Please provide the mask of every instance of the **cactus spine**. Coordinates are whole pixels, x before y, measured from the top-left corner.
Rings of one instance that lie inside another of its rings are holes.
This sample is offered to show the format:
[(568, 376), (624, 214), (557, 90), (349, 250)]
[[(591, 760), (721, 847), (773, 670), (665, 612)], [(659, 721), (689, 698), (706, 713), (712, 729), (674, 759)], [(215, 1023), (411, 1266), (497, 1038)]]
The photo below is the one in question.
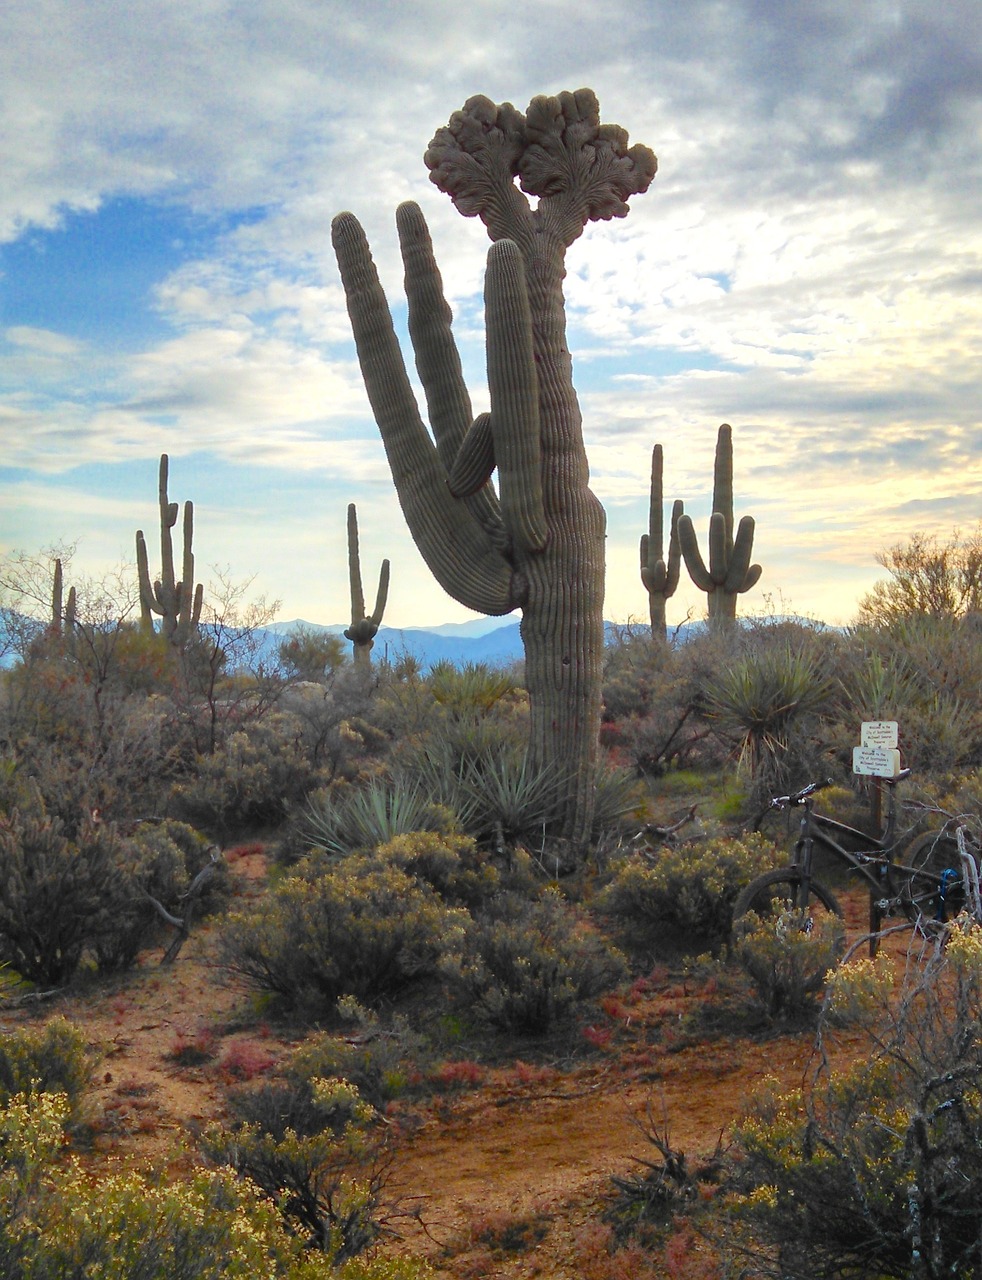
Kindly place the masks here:
[(689, 573), (696, 586), (708, 594), (708, 616), (712, 628), (725, 628), (735, 621), (737, 595), (747, 591), (757, 583), (762, 573), (761, 565), (750, 563), (755, 527), (754, 519), (748, 515), (741, 518), (735, 538), (733, 531), (733, 473), (732, 428), (724, 423), (719, 427), (714, 466), (713, 510), (709, 530), (709, 564), (708, 569), (699, 550), (691, 518), (683, 514), (677, 524), (682, 553)]
[(161, 632), (174, 647), (184, 650), (199, 623), (203, 594), (202, 584), (194, 585), (193, 526), (193, 504), (189, 500), (184, 503), (182, 573), (180, 581), (176, 579), (171, 531), (177, 523), (178, 503), (168, 500), (168, 454), (162, 454), (160, 459), (158, 492), (160, 517), (161, 577), (151, 583), (146, 543), (142, 529), (136, 532), (136, 549), (141, 607), (141, 620), (144, 631), (154, 632), (153, 613), (161, 616)]
[[(628, 197), (646, 191), (656, 171), (655, 156), (643, 146), (628, 147), (625, 130), (600, 123), (598, 102), (591, 90), (533, 99), (526, 114), (482, 97), (471, 98), (433, 138), (424, 158), (433, 180), (465, 216), (481, 216), (491, 239), (485, 283), (488, 378), (492, 411), (474, 420), (428, 231), (418, 206), (406, 203), (396, 212), (409, 306), (409, 327), (433, 432), (432, 439), (420, 416), (364, 233), (350, 212), (335, 218), (332, 233), (365, 382), (410, 531), (434, 576), (451, 596), (475, 611), (498, 616), (519, 608), (531, 708), (530, 755), (533, 768), (553, 768), (567, 779), (558, 833), (580, 848), (591, 832), (601, 697), (605, 514), (588, 486), (588, 469), (565, 329), (564, 255), (589, 220), (626, 215)], [(522, 192), (539, 197), (535, 209)]]
[(359, 668), (367, 670), (371, 664), (370, 653), (381, 622), (386, 602), (389, 582), (390, 564), (388, 559), (383, 559), (380, 572), (379, 584), (374, 611), (370, 616), (366, 616), (360, 566), (356, 506), (352, 503), (347, 508), (347, 539), (352, 621), (349, 628), (344, 631), (344, 636), (352, 642), (354, 663)]
[(652, 456), (649, 517), (649, 532), (640, 539), (640, 569), (642, 582), (648, 592), (651, 633), (654, 638), (663, 640), (667, 638), (666, 615), (666, 602), (675, 592), (679, 582), (681, 557), (677, 523), (683, 512), (683, 501), (675, 500), (672, 512), (667, 563), (664, 557), (663, 526), (663, 449), (659, 443), (653, 446)]

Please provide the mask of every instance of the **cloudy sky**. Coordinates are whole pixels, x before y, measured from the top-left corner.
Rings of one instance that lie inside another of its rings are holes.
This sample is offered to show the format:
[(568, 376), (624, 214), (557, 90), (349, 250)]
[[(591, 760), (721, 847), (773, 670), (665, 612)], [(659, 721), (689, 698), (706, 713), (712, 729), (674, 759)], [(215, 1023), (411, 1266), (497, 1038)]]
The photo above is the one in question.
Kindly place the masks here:
[[(567, 255), (567, 317), (594, 489), (608, 511), (607, 617), (646, 618), (637, 542), (647, 526), (651, 445), (664, 445), (666, 506), (682, 497), (704, 543), (718, 423), (734, 425), (736, 515), (753, 514), (762, 583), (741, 600), (741, 612), (795, 611), (841, 623), (879, 575), (874, 553), (919, 529), (944, 535), (982, 519), (982, 12), (977, 0), (544, 0), (525, 6), (439, 0), (4, 0), (0, 23), (0, 553), (77, 541), (76, 571), (92, 576), (133, 557), (134, 530), (147, 529), (154, 565), (158, 455), (171, 455), (171, 499), (194, 499), (199, 577), (218, 565), (283, 603), (279, 616), (334, 623), (348, 619), (345, 507), (357, 502), (366, 594), (373, 598), (381, 558), (393, 562), (386, 624), (411, 627), (470, 617), (433, 582), (406, 532), (357, 369), (328, 228), (334, 213), (351, 208), (365, 225), (393, 308), (403, 301), (393, 210), (407, 197), (423, 204), (455, 314), (476, 409), (485, 407), (481, 293), (487, 233), (430, 184), (421, 156), (434, 132), (474, 93), (526, 108), (532, 95), (593, 87), (603, 116), (657, 152), (659, 175), (624, 220), (592, 225)], [(669, 622), (703, 613), (704, 597), (684, 583), (669, 605)]]

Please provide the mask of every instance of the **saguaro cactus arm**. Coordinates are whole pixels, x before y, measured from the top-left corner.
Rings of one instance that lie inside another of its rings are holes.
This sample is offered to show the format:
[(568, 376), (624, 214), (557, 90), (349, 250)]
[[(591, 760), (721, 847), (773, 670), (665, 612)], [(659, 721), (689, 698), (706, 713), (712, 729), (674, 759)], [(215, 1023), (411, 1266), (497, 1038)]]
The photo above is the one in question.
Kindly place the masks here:
[(357, 349), (369, 399), (380, 430), (396, 488), (411, 533), (431, 571), (447, 592), (474, 611), (495, 615), (511, 612), (518, 602), (513, 593), (512, 570), (484, 529), (464, 504), (453, 497), (447, 484), (447, 473), (437, 448), (423, 424), (408, 378), (383, 291), (362, 228), (352, 213), (341, 213), (333, 220), (332, 237), (340, 268)]

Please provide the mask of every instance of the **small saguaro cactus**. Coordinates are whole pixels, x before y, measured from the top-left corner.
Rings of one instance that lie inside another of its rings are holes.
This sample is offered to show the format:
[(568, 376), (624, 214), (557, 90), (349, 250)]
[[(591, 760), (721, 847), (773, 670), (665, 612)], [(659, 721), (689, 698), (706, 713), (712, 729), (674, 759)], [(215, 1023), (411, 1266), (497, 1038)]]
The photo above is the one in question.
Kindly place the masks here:
[(595, 93), (585, 89), (531, 100), (527, 113), (476, 95), (437, 132), (423, 158), (433, 181), (465, 216), (480, 216), (491, 238), (485, 284), (489, 410), (474, 419), (428, 230), (418, 205), (405, 203), (396, 211), (409, 307), (409, 329), (434, 435), (423, 424), (364, 232), (351, 212), (336, 216), (332, 232), (363, 375), (409, 530), (434, 576), (451, 596), (475, 611), (498, 616), (520, 608), (530, 708), (530, 763), (566, 780), (555, 833), (579, 850), (589, 837), (594, 809), (602, 680), (605, 514), (588, 485), (589, 474), (567, 340), (563, 287), (565, 254), (589, 221), (626, 216), (629, 197), (646, 191), (658, 166), (648, 147), (632, 146), (620, 126), (601, 124)]
[(202, 607), (203, 589), (201, 584), (194, 586), (193, 525), (193, 504), (189, 500), (184, 503), (182, 573), (180, 581), (176, 580), (171, 532), (177, 521), (179, 503), (168, 501), (168, 454), (161, 454), (159, 471), (159, 493), (161, 564), (161, 577), (151, 583), (146, 543), (142, 529), (136, 532), (136, 548), (141, 608), (141, 622), (145, 631), (153, 633), (153, 613), (161, 616), (161, 632), (174, 647), (182, 649), (188, 644), (198, 624)]
[(675, 592), (679, 582), (681, 557), (678, 533), (678, 523), (683, 511), (683, 501), (675, 500), (672, 511), (667, 562), (664, 557), (663, 522), (663, 447), (655, 443), (652, 453), (649, 519), (649, 532), (640, 538), (640, 564), (641, 580), (649, 595), (651, 633), (654, 638), (664, 640), (667, 634), (666, 619), (666, 602)]
[(380, 572), (379, 584), (374, 611), (370, 616), (366, 616), (360, 566), (356, 506), (352, 503), (347, 508), (347, 538), (352, 620), (349, 628), (344, 631), (344, 636), (353, 644), (353, 656), (356, 667), (367, 668), (371, 664), (370, 653), (381, 622), (386, 602), (389, 582), (390, 564), (389, 559), (383, 559)]
[(712, 628), (725, 628), (736, 619), (736, 596), (751, 589), (759, 580), (762, 572), (760, 564), (750, 564), (755, 527), (754, 519), (748, 515), (741, 518), (735, 537), (733, 531), (733, 471), (732, 428), (724, 423), (719, 428), (715, 457), (713, 507), (709, 531), (709, 568), (701, 556), (691, 518), (684, 514), (678, 521), (679, 541), (688, 572), (696, 586), (708, 594), (708, 616)]

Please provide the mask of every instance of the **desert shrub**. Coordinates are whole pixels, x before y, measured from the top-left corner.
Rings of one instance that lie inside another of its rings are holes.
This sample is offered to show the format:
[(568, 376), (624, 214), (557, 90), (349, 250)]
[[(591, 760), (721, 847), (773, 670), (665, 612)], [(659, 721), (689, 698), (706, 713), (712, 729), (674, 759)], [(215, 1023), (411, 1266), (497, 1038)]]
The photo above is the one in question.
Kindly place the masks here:
[(510, 1032), (541, 1034), (572, 1018), (581, 1002), (611, 988), (627, 974), (623, 956), (595, 934), (556, 892), (548, 889), (539, 900), (530, 901), (507, 894), (495, 903), (492, 910), (469, 925), (461, 952), (447, 957), (440, 968), (469, 1012), (493, 1027)]
[(118, 842), (109, 828), (86, 821), (73, 839), (67, 837), (61, 820), (49, 816), (36, 792), (29, 807), (0, 814), (0, 957), (25, 979), (41, 983), (59, 984), (73, 977), (87, 946), (94, 945), (114, 928), (118, 905), (129, 900), (133, 890), (122, 864)]
[(364, 1007), (352, 997), (344, 997), (338, 1003), (338, 1012), (354, 1029), (355, 1034), (342, 1037), (326, 1032), (309, 1037), (293, 1054), (286, 1067), (286, 1075), (295, 1089), (306, 1090), (312, 1078), (341, 1078), (353, 1085), (366, 1100), (379, 1111), (383, 1111), (389, 1102), (406, 1092), (418, 1070), (418, 1063), (427, 1053), (426, 1039), (405, 1017), (397, 1015), (383, 1024), (375, 1012)]
[[(299, 1231), (307, 1244), (324, 1252), (335, 1263), (361, 1253), (381, 1235), (380, 1196), (384, 1179), (379, 1167), (366, 1171), (374, 1152), (368, 1135), (376, 1113), (348, 1083), (337, 1080), (314, 1079), (310, 1083), (310, 1095), (301, 1109), (302, 1127), (296, 1128), (270, 1109), (266, 1114), (271, 1128), (253, 1120), (228, 1127), (213, 1124), (203, 1137), (202, 1148), (212, 1161), (229, 1164), (239, 1174), (248, 1178), (278, 1203), (291, 1229)], [(301, 1111), (293, 1097), (289, 1119)]]
[(844, 927), (838, 918), (830, 914), (809, 919), (807, 927), (803, 927), (800, 911), (791, 910), (763, 920), (751, 912), (741, 920), (731, 948), (732, 955), (751, 979), (767, 1015), (772, 1018), (795, 1019), (816, 1011), (816, 996), (823, 990), (828, 974), (834, 969), (843, 946)]
[(184, 916), (186, 908), (184, 900), (195, 877), (210, 864), (213, 869), (199, 895), (195, 897), (194, 910), (201, 915), (217, 910), (226, 903), (229, 892), (227, 868), (221, 860), (212, 863), (214, 848), (201, 833), (184, 823), (170, 819), (140, 824), (131, 836), (120, 842), (119, 857), (124, 868), (128, 891), (94, 941), (93, 950), (100, 971), (122, 969), (132, 964), (138, 953), (152, 942), (163, 926), (153, 899), (176, 917)]
[(299, 731), (294, 729), (291, 717), (270, 716), (265, 721), (230, 735), (220, 742), (213, 753), (197, 755), (192, 775), (174, 786), (170, 800), (170, 810), (175, 816), (223, 841), (236, 832), (282, 822), (291, 801), (299, 800), (313, 783), (314, 774), (298, 744)]
[(979, 1274), (982, 1207), (976, 1190), (982, 1171), (982, 930), (964, 921), (950, 931), (946, 946), (939, 944), (920, 964), (909, 966), (899, 994), (872, 991), (872, 1000), (883, 998), (879, 1017), (869, 1025), (865, 1054), (848, 1069), (819, 1076), (810, 1088), (783, 1095), (773, 1089), (762, 1094), (735, 1134), (738, 1157), (733, 1174), (735, 1244), (754, 1259), (754, 1274), (869, 1277), (950, 1276), (968, 1279)]
[(982, 758), (982, 714), (979, 709), (978, 691), (982, 675), (982, 647), (975, 618), (936, 617), (914, 613), (877, 628), (861, 627), (849, 633), (841, 659), (840, 736), (845, 744), (855, 739), (855, 722), (867, 719), (893, 719), (899, 722), (904, 761), (921, 775), (945, 773), (978, 765)]
[(718, 837), (703, 842), (659, 850), (648, 860), (629, 859), (616, 866), (613, 878), (597, 898), (598, 909), (628, 925), (630, 929), (653, 941), (668, 931), (673, 941), (684, 940), (696, 945), (721, 943), (731, 932), (734, 903), (741, 889), (760, 873), (776, 865), (780, 857), (777, 847), (755, 832), (739, 838)]
[(311, 1004), (320, 1009), (333, 1010), (339, 998), (349, 994), (371, 1005), (434, 973), (440, 956), (459, 941), (466, 913), (446, 907), (431, 890), (420, 885), (395, 866), (385, 866), (367, 859), (350, 858), (328, 873), (305, 878), (301, 862), (298, 873), (281, 882), (251, 910), (230, 917), (220, 939), (220, 958), (225, 968), (259, 990), (274, 993), (293, 1004)]
[(475, 908), (499, 890), (501, 879), (499, 871), (478, 848), (474, 839), (468, 836), (427, 831), (419, 831), (397, 836), (377, 848), (375, 855), (379, 860), (396, 866), (417, 880), (429, 884), (447, 903)]
[(418, 1263), (363, 1263), (351, 1269), (305, 1249), (302, 1241), (286, 1230), (272, 1202), (253, 1182), (237, 1178), (233, 1171), (199, 1172), (186, 1181), (155, 1181), (133, 1172), (119, 1172), (95, 1181), (78, 1163), (56, 1164), (63, 1138), (64, 1100), (60, 1095), (16, 1096), (0, 1112), (0, 1266), (6, 1280), (53, 1280), (57, 1277), (101, 1276), (106, 1280), (251, 1280), (259, 1275), (275, 1280), (421, 1280), (430, 1273)]
[(92, 1076), (95, 1061), (88, 1049), (85, 1035), (80, 1027), (61, 1017), (55, 1017), (42, 1027), (13, 1029), (0, 1034), (0, 1107), (6, 1107), (16, 1095), (26, 1095), (41, 1092), (61, 1095), (65, 1101), (66, 1116), (76, 1116)]
[(685, 767), (706, 750), (709, 733), (694, 713), (700, 680), (691, 678), (694, 654), (701, 644), (709, 643), (707, 636), (682, 644), (667, 645), (651, 636), (648, 629), (623, 628), (606, 643), (604, 656), (603, 713), (601, 741), (617, 759), (644, 776), (659, 776), (671, 767)]

